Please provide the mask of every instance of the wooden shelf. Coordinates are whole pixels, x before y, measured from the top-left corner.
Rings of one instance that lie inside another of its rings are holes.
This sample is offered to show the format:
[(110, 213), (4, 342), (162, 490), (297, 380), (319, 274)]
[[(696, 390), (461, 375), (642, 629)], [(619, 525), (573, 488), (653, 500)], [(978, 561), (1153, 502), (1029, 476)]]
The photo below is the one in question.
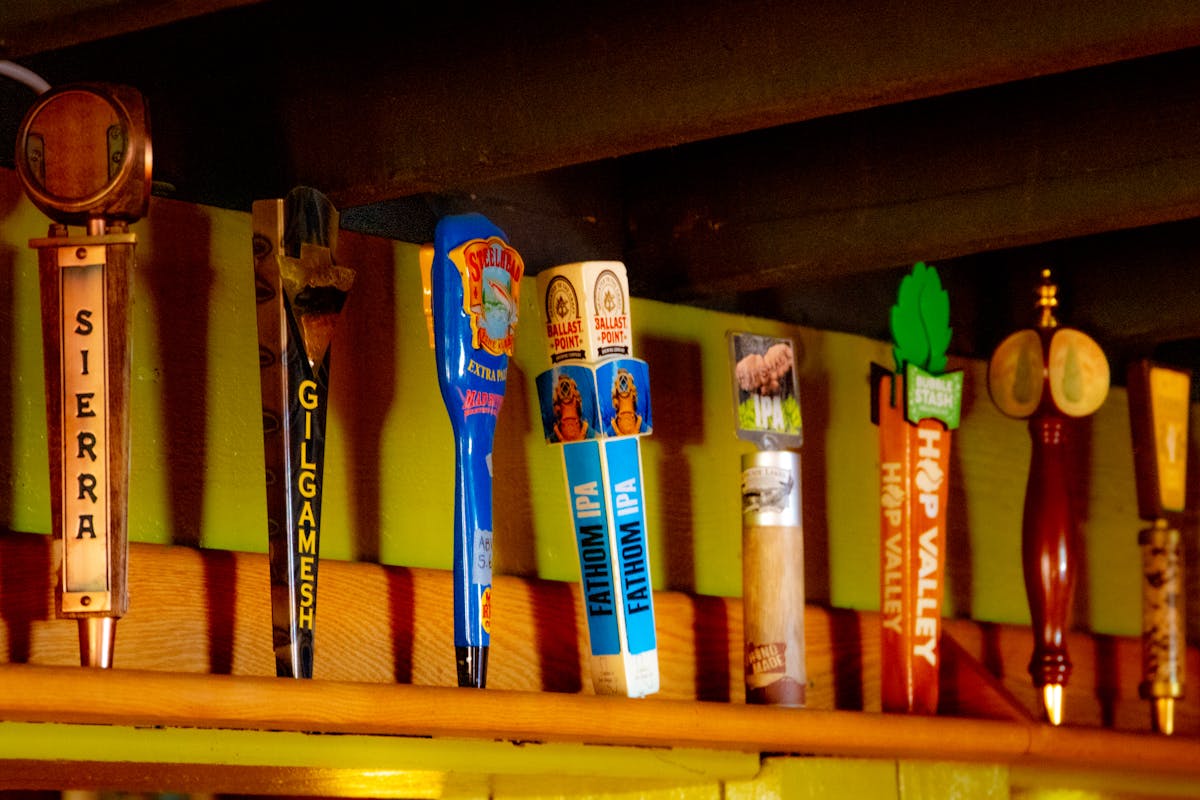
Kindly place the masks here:
[[(0, 665), (0, 725), (67, 726), (52, 735), (64, 742), (95, 734), (97, 724), (159, 740), (150, 757), (122, 754), (119, 761), (96, 761), (90, 748), (65, 745), (52, 762), (78, 781), (141, 788), (148, 775), (189, 775), (187, 787), (223, 787), (238, 770), (246, 771), (236, 786), (253, 787), (261, 781), (312, 782), (353, 771), (343, 765), (229, 764), (221, 751), (190, 761), (183, 772), (172, 754), (180, 730), (218, 730), (263, 738), (332, 733), (409, 749), (413, 742), (466, 742), (471, 754), (444, 767), (441, 778), (489, 771), (486, 750), (500, 742), (534, 748), (602, 745), (635, 761), (643, 751), (687, 760), (692, 749), (713, 754), (707, 778), (745, 777), (763, 753), (973, 762), (1200, 779), (1197, 702), (1186, 699), (1179, 708), (1180, 735), (1169, 738), (1149, 734), (1145, 704), (1136, 698), (1136, 641), (1078, 635), (1070, 642), (1078, 665), (1067, 694), (1069, 726), (1055, 730), (1033, 718), (1033, 689), (1023, 686), (1028, 632), (1019, 627), (948, 621), (944, 638), (943, 714), (935, 718), (884, 714), (878, 712), (878, 618), (875, 614), (811, 607), (807, 611), (810, 709), (747, 707), (741, 687), (741, 607), (737, 599), (656, 593), (663, 690), (643, 701), (593, 695), (587, 675), (585, 625), (576, 585), (506, 577), (496, 578), (491, 688), (481, 691), (454, 688), (449, 626), (450, 576), (442, 571), (329, 561), (321, 563), (316, 681), (287, 681), (272, 676), (264, 555), (140, 544), (130, 545), (131, 611), (119, 624), (115, 668), (104, 672), (76, 668), (76, 625), (51, 613), (57, 544), (45, 535), (8, 534), (0, 539), (0, 651), (11, 663)], [(27, 785), (37, 748), (0, 759), (0, 786)], [(408, 751), (401, 757), (388, 756), (389, 769), (420, 773), (429, 755)], [(667, 775), (646, 767), (642, 779), (685, 780), (688, 771)], [(1196, 681), (1200, 660), (1189, 652), (1189, 680)]]
[[(6, 688), (0, 711), (5, 720), (157, 728), (212, 728), (228, 730), (443, 738), (457, 740), (595, 744), (640, 747), (975, 762), (1099, 770), (1119, 775), (1200, 776), (1200, 741), (1193, 737), (1172, 737), (1068, 727), (1057, 729), (1029, 720), (993, 720), (757, 707), (737, 704), (671, 700), (639, 701), (591, 695), (390, 685), (318, 680), (298, 682), (269, 678), (152, 673), (138, 670), (99, 671), (26, 665), (0, 667), (0, 680)], [(725, 763), (732, 773), (745, 773), (745, 764), (736, 760)], [(145, 763), (133, 752), (129, 763)]]

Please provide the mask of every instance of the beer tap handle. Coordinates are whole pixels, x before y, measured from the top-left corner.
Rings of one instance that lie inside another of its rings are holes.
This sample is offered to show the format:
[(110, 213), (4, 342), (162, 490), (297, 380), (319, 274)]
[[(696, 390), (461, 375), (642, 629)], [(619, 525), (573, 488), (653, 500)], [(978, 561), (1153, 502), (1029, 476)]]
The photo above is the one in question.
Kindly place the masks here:
[(1034, 635), (1034, 649), (1029, 668), (1035, 686), (1040, 689), (1047, 718), (1056, 725), (1062, 722), (1062, 693), (1072, 667), (1067, 651), (1066, 634), (1077, 571), (1072, 540), (1074, 534), (1067, 482), (1068, 421), (1056, 412), (1042, 412), (1031, 418), (1029, 425), (1032, 447), (1023, 518), (1022, 541), (1023, 570)]

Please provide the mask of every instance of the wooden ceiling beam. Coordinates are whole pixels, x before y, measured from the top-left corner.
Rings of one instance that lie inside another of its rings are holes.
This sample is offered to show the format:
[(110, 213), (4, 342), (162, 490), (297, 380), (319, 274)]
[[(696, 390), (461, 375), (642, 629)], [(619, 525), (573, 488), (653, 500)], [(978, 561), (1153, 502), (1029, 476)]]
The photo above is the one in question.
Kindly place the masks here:
[(164, 0), (60, 0), (56, 2), (33, 3), (6, 8), (0, 14), (0, 58), (14, 60), (25, 59), (38, 54), (121, 35), (143, 31), (244, 5), (260, 2), (262, 0), (187, 0), (183, 3)]
[[(740, 0), (491, 5), (462, 13), (452, 4), (406, 8), (402, 24), (383, 23), (367, 3), (318, 4), (208, 0), (207, 6), (248, 4), (174, 25), (166, 4), (145, 0), (132, 4), (155, 29), (52, 53), (88, 33), (48, 32), (37, 42), (30, 26), (6, 33), (11, 52), (25, 55), (53, 81), (119, 79), (144, 89), (156, 120), (156, 161), (179, 198), (236, 207), (248, 203), (247, 191), (281, 191), (301, 182), (322, 187), (341, 208), (464, 186), (759, 129), (1140, 57), (1200, 45), (1200, 6), (1188, 0), (1135, 4), (1120, 0), (1017, 1), (992, 5), (923, 0), (903, 4)], [(96, 39), (134, 26), (97, 27)]]
[[(1115, 0), (1046, 4), (1031, 0), (994, 6), (927, 0), (905, 4), (902, 13), (889, 4), (735, 2), (705, 0), (628, 5), (538, 4), (514, 20), (510, 6), (467, 19), (439, 20), (391, 48), (368, 47), (347, 60), (347, 54), (288, 78), (280, 111), (287, 137), (288, 172), (328, 187), (339, 204), (348, 206), (549, 169), (1122, 60), (1200, 44), (1200, 6), (1186, 1), (1139, 5)], [(354, 75), (355, 92), (345, 91), (348, 74)]]
[(1200, 216), (1200, 64), (1200, 49), (1144, 60), (838, 117), (679, 148), (663, 157), (632, 157), (624, 162), (629, 245), (625, 255), (632, 271), (654, 275), (656, 297), (685, 302), (876, 270), (926, 260), (940, 260)]

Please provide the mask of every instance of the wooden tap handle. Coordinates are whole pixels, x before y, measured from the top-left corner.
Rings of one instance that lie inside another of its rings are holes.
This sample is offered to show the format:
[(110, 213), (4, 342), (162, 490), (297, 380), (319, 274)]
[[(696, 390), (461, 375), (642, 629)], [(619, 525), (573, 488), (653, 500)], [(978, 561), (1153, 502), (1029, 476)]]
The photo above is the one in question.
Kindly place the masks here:
[(1069, 431), (1067, 418), (1054, 412), (1040, 411), (1031, 418), (1029, 426), (1032, 443), (1031, 461), (1025, 499), (1022, 538), (1023, 569), (1035, 640), (1032, 660), (1029, 667), (1035, 686), (1064, 685), (1072, 669), (1065, 639), (1076, 578), (1075, 533), (1068, 492), (1068, 460)]
[(29, 199), (50, 218), (62, 224), (85, 224), (94, 219), (132, 223), (146, 215), (151, 191), (152, 157), (149, 130), (149, 116), (143, 96), (136, 89), (116, 84), (80, 84), (58, 86), (40, 96), (26, 114), (18, 133), (15, 165)]
[[(148, 118), (143, 96), (135, 89), (105, 83), (60, 86), (41, 95), (24, 117), (17, 136), (16, 166), (28, 198), (54, 221), (48, 237), (29, 242), (38, 250), (46, 385), (52, 524), (62, 543), (61, 581), (58, 597), (59, 615), (79, 620), (82, 665), (111, 667), (116, 619), (127, 611), (126, 557), (128, 520), (131, 272), (136, 238), (127, 227), (146, 213), (150, 194), (152, 162)], [(87, 225), (86, 236), (71, 237), (67, 229), (70, 224)]]
[(744, 673), (747, 703), (804, 707), (807, 681), (804, 617), (805, 598), (803, 536), (800, 496), (800, 455), (791, 451), (757, 451), (742, 456), (743, 540), (743, 619), (745, 644)]

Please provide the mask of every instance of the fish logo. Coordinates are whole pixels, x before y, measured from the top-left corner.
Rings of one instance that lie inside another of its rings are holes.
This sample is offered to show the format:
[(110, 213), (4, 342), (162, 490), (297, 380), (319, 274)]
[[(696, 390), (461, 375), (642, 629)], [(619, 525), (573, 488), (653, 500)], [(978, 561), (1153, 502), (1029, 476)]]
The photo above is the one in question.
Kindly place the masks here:
[(523, 260), (515, 249), (497, 236), (484, 240), (473, 240), (465, 243), (450, 253), (449, 257), (459, 270), (463, 281), (463, 310), (469, 315), (473, 334), (473, 346), (495, 355), (512, 355), (518, 318), (520, 280), (524, 272)]

